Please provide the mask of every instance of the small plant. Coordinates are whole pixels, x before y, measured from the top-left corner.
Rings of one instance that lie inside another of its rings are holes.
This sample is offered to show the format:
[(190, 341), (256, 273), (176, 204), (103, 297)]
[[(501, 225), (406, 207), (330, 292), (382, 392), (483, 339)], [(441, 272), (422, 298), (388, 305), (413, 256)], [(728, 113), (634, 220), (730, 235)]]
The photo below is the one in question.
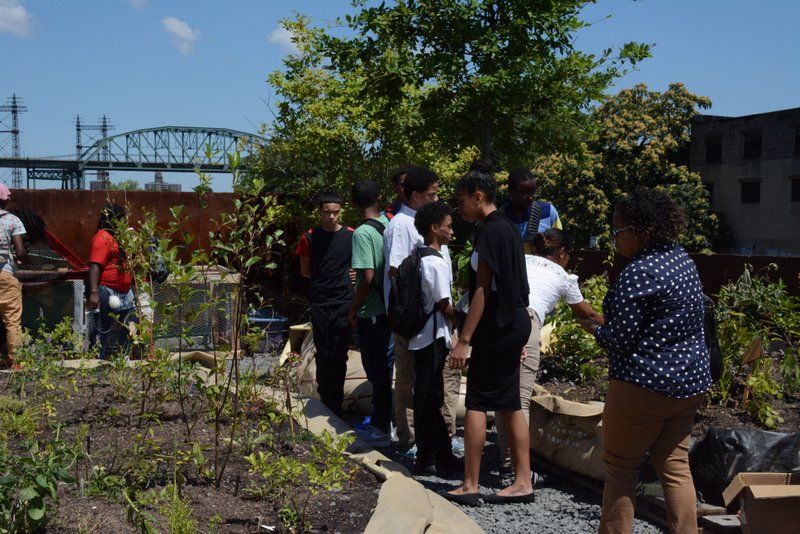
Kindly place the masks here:
[(74, 478), (68, 473), (75, 458), (75, 453), (70, 447), (59, 439), (59, 431), (55, 436), (44, 445), (34, 442), (26, 442), (26, 455), (18, 455), (8, 449), (6, 443), (0, 444), (0, 472), (4, 473), (0, 479), (0, 532), (29, 532), (36, 531), (45, 524), (50, 507), (49, 502), (58, 503), (57, 482), (74, 482)]
[[(605, 356), (604, 350), (598, 346), (594, 338), (583, 330), (577, 322), (573, 310), (562, 300), (556, 307), (552, 320), (553, 325), (552, 338), (548, 353), (556, 358), (555, 366), (567, 379), (580, 383), (593, 380), (602, 376), (605, 370), (593, 363)], [(608, 289), (608, 279), (604, 276), (593, 276), (584, 282), (581, 288), (584, 298), (594, 309), (598, 310), (602, 308), (602, 301)]]

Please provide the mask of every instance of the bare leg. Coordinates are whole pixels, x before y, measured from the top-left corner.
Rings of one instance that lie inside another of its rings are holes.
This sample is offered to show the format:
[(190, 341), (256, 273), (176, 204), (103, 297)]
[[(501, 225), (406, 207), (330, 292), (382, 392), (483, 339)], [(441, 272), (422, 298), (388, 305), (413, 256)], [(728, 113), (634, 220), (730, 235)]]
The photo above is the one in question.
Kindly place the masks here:
[(449, 492), (453, 494), (469, 494), (478, 492), (478, 485), (480, 470), (481, 458), (485, 444), (486, 422), (486, 413), (481, 411), (467, 410), (465, 424), (465, 476), (463, 485)]
[(527, 495), (533, 492), (531, 480), (530, 457), (530, 445), (529, 428), (521, 409), (511, 412), (503, 412), (501, 420), (506, 424), (515, 472), (515, 480), (513, 484), (499, 492), (498, 495), (505, 496)]

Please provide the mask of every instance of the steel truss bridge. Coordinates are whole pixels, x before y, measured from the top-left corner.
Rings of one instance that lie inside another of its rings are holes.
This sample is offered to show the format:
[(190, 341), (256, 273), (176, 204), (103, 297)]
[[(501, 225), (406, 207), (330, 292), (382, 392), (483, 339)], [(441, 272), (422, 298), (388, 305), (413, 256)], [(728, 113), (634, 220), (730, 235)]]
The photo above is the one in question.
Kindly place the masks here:
[(47, 158), (0, 158), (0, 168), (25, 168), (27, 173), (27, 188), (38, 180), (59, 181), (62, 189), (84, 189), (84, 172), (88, 170), (105, 171), (148, 171), (225, 173), (230, 172), (228, 154), (238, 151), (244, 156), (253, 152), (256, 146), (266, 146), (267, 140), (260, 136), (230, 129), (196, 127), (164, 126), (127, 132), (99, 139), (74, 160)]

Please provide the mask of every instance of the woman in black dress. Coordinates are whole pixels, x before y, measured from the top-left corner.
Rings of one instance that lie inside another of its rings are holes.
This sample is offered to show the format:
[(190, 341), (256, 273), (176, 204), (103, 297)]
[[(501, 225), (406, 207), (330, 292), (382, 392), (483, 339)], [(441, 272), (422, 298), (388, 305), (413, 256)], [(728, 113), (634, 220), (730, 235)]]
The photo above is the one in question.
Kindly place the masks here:
[(482, 496), (485, 503), (534, 502), (530, 471), (529, 430), (521, 409), (519, 393), (519, 369), (524, 347), (530, 334), (531, 324), (527, 310), (528, 288), (523, 248), (517, 231), (508, 219), (494, 204), (497, 185), (489, 167), (482, 163), (475, 163), (457, 185), (456, 190), (460, 215), (467, 221), (480, 221), (470, 268), (470, 308), (451, 357), (451, 366), (462, 369), (466, 364), (468, 347), (472, 346), (467, 382), (465, 437), (465, 479), (462, 486), (443, 495), (450, 500), (469, 505), (479, 505), (478, 486), (481, 457), (485, 442), (486, 411), (502, 412), (501, 420), (506, 422), (515, 469), (515, 482), (495, 495)]

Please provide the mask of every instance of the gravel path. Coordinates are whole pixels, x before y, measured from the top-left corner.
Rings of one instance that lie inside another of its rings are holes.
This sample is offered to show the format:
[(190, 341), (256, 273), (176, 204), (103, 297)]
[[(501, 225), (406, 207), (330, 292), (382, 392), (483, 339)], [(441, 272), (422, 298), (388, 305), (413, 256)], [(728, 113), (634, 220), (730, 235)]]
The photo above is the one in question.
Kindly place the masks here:
[[(582, 534), (596, 532), (599, 524), (601, 497), (596, 493), (577, 487), (572, 487), (553, 476), (545, 476), (545, 484), (536, 490), (536, 502), (532, 504), (486, 505), (478, 507), (461, 507), (464, 512), (471, 517), (488, 533), (514, 533), (527, 532), (563, 534), (578, 533)], [(480, 493), (487, 494), (496, 492), (501, 486), (497, 470), (498, 466), (494, 432), (490, 431), (487, 435), (488, 445), (485, 450), (480, 483)], [(462, 481), (460, 477), (449, 479), (437, 477), (416, 477), (414, 478), (433, 491), (443, 491), (454, 487)], [(666, 532), (658, 526), (637, 518), (634, 523), (633, 533), (638, 534), (652, 534)], [(401, 456), (395, 451), (383, 450), (410, 468), (413, 463)]]

